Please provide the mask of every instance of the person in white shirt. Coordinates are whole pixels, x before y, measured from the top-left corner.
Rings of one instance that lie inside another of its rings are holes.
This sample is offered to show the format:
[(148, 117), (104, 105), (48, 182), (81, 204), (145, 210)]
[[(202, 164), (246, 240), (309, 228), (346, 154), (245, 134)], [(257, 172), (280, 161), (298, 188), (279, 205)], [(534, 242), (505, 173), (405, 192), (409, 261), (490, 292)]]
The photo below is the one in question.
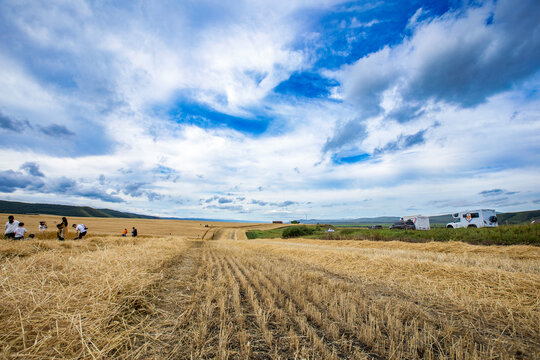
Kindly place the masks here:
[(18, 225), (17, 229), (15, 231), (14, 240), (23, 240), (26, 232), (27, 232), (27, 229), (24, 228), (24, 223), (22, 222), (21, 221)]
[(76, 238), (74, 239), (81, 239), (87, 234), (87, 230), (88, 228), (83, 224), (79, 224), (77, 225), (73, 224), (72, 227), (76, 228)]
[(8, 215), (8, 221), (5, 226), (5, 230), (4, 239), (13, 239), (15, 236), (15, 232), (17, 229), (19, 225), (19, 221), (15, 220), (14, 216), (10, 215), (9, 217)]

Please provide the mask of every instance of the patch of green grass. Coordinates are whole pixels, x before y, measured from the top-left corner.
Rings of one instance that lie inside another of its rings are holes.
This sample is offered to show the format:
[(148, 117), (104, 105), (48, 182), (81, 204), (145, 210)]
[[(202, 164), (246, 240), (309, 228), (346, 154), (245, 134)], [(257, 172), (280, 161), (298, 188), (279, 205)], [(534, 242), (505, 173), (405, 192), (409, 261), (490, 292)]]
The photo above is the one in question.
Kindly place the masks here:
[(246, 232), (246, 235), (248, 239), (264, 238), (281, 238), (282, 236), (283, 228), (276, 228), (278, 229), (264, 230), (250, 230)]
[(285, 228), (282, 233), (282, 237), (285, 238), (290, 238), (307, 236), (312, 234), (316, 231), (313, 227), (309, 227), (305, 225), (301, 225), (299, 226), (294, 226)]
[[(460, 241), (472, 244), (491, 245), (508, 245), (519, 244), (540, 245), (540, 225), (505, 225), (494, 228), (469, 228), (457, 229), (435, 228), (426, 231), (416, 230), (379, 229), (359, 228), (336, 228), (334, 233), (327, 233), (328, 225), (313, 225), (305, 226), (309, 231), (302, 235), (297, 235), (306, 238), (332, 240), (363, 240), (386, 241), (396, 240), (410, 242), (451, 241)], [(266, 231), (250, 231), (253, 237), (248, 236), (248, 238), (267, 238), (286, 237), (281, 233), (287, 231), (282, 228)]]

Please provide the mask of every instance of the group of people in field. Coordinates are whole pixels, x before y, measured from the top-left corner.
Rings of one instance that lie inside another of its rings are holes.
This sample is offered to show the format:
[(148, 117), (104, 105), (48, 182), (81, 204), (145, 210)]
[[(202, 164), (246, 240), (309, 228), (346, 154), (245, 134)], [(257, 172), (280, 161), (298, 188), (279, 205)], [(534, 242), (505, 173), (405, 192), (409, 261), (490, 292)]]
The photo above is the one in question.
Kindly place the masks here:
[(15, 217), (11, 215), (9, 216), (8, 217), (8, 221), (5, 226), (5, 230), (4, 239), (9, 239), (20, 240), (24, 239), (25, 233), (26, 235), (27, 230), (28, 229), (24, 228), (24, 223), (18, 221), (13, 218)]
[[(28, 232), (23, 223), (16, 220), (13, 215), (8, 216), (8, 221), (5, 225), (4, 239), (23, 240)], [(62, 217), (61, 221), (56, 225), (57, 229), (57, 239), (60, 241), (64, 241), (68, 230), (68, 221), (66, 217)], [(76, 234), (74, 240), (80, 240), (87, 235), (88, 229), (84, 224), (72, 224), (72, 227), (75, 228)], [(40, 221), (39, 230), (43, 231), (47, 229), (46, 221)], [(131, 233), (132, 237), (136, 237), (138, 234), (137, 230), (134, 226)], [(124, 229), (122, 233), (123, 237), (127, 236), (127, 229)], [(30, 234), (25, 239), (30, 239), (34, 238), (34, 234)]]
[[(67, 219), (66, 217), (62, 217), (61, 223), (57, 224), (57, 236), (58, 240), (63, 241), (65, 240), (65, 235), (67, 231), (68, 223)], [(72, 224), (72, 227), (75, 228), (76, 232), (76, 236), (73, 240), (80, 240), (87, 234), (88, 228), (83, 224)]]
[[(134, 227), (132, 227), (132, 229), (131, 233), (132, 237), (136, 237), (138, 234), (138, 232), (136, 228)], [(122, 232), (122, 237), (127, 237), (128, 231), (126, 227)]]

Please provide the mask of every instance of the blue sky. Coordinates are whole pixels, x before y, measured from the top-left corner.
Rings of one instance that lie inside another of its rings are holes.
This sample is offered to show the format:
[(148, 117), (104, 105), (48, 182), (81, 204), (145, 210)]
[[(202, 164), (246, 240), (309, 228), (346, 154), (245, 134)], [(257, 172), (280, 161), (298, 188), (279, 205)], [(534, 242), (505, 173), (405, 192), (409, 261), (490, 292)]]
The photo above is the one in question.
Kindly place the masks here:
[(540, 209), (540, 93), (540, 8), (536, 1), (336, 1), (328, 0), (226, 1), (20, 1), (0, 0), (0, 198), (8, 200), (86, 205), (161, 216), (255, 220), (288, 220), (304, 218), (349, 218), (387, 215), (438, 214), (479, 207), (507, 211)]

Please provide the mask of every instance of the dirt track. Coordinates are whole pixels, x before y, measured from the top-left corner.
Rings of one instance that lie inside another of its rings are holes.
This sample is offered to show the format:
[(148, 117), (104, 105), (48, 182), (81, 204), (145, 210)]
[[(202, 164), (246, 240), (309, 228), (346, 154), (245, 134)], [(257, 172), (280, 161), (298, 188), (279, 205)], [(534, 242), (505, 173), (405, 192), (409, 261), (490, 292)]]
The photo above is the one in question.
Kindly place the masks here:
[[(291, 274), (283, 273), (284, 268), (280, 265), (280, 275), (271, 270), (273, 265), (259, 258), (248, 260), (243, 252), (239, 253), (226, 249), (215, 241), (196, 241), (178, 262), (171, 264), (156, 311), (158, 315), (152, 325), (155, 338), (154, 345), (143, 358), (166, 358), (185, 359), (198, 358), (247, 359), (301, 358), (322, 359), (351, 358), (365, 359), (380, 358), (374, 354), (369, 354), (371, 349), (351, 334), (344, 322), (341, 329), (335, 326), (335, 321), (322, 315), (323, 308), (301, 299), (302, 295), (295, 292), (293, 283), (283, 284)], [(216, 237), (234, 240), (234, 236), (238, 234), (238, 229), (226, 228), (216, 232)]]

